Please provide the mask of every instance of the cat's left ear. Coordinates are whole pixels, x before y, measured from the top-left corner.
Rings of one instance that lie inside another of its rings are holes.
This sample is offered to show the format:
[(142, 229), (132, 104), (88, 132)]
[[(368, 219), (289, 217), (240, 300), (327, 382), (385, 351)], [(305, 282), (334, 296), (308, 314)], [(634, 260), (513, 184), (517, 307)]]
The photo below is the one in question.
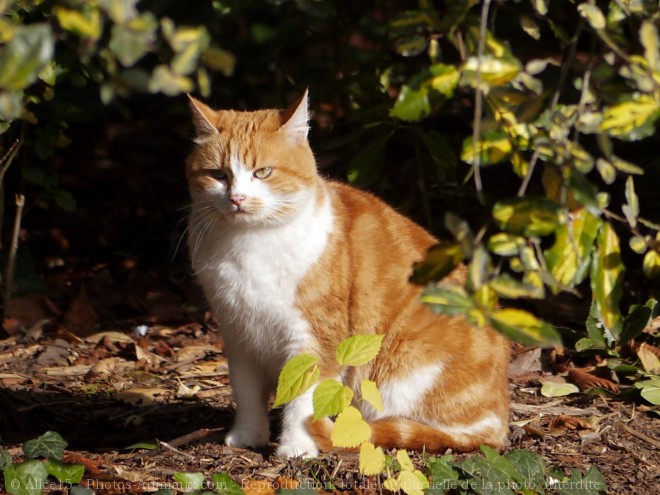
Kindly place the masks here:
[(289, 108), (280, 113), (280, 120), (282, 124), (279, 131), (287, 134), (293, 138), (298, 142), (302, 142), (306, 141), (309, 129), (308, 94), (308, 89), (306, 89), (302, 97)]

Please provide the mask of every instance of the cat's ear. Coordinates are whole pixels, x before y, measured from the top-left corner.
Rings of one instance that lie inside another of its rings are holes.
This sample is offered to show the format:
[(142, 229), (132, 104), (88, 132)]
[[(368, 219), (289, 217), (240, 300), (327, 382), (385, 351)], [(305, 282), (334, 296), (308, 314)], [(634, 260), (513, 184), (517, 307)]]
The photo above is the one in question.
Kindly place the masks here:
[(198, 136), (202, 136), (217, 132), (218, 130), (218, 113), (203, 103), (188, 95), (190, 105), (192, 113), (194, 127)]
[(290, 107), (280, 113), (281, 126), (278, 132), (284, 132), (293, 138), (298, 142), (302, 142), (306, 141), (309, 129), (308, 94), (307, 88), (303, 95)]

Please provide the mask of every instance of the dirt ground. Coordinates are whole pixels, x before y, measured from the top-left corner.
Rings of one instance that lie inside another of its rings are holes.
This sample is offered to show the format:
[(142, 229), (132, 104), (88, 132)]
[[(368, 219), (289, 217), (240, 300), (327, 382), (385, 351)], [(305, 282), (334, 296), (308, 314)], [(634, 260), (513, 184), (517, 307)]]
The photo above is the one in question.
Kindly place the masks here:
[[(86, 464), (86, 482), (102, 494), (139, 493), (172, 486), (174, 472), (226, 473), (254, 493), (272, 493), (273, 486), (291, 486), (293, 479), (329, 492), (370, 493), (379, 491), (358, 475), (356, 454), (324, 455), (314, 461), (281, 460), (273, 456), (274, 447), (259, 452), (223, 447), (222, 440), (232, 420), (232, 400), (222, 348), (200, 294), (189, 274), (186, 254), (180, 243), (184, 234), (187, 196), (182, 166), (189, 146), (190, 127), (172, 127), (166, 120), (142, 122), (138, 119), (130, 125), (100, 126), (70, 136), (76, 144), (56, 160), (61, 186), (72, 192), (79, 205), (71, 215), (52, 208), (43, 210), (36, 206), (26, 211), (19, 251), (19, 272), (26, 282), (4, 322), (5, 336), (0, 339), (0, 445), (19, 458), (23, 442), (53, 430), (68, 441), (67, 460)], [(593, 464), (604, 474), (610, 494), (660, 494), (660, 419), (642, 405), (593, 395), (578, 394), (550, 399), (540, 395), (541, 382), (558, 379), (548, 365), (549, 356), (533, 349), (517, 349), (511, 369), (511, 449), (528, 449), (565, 468), (585, 471)], [(156, 450), (139, 449), (139, 442), (162, 442)], [(278, 411), (271, 416), (276, 439)]]

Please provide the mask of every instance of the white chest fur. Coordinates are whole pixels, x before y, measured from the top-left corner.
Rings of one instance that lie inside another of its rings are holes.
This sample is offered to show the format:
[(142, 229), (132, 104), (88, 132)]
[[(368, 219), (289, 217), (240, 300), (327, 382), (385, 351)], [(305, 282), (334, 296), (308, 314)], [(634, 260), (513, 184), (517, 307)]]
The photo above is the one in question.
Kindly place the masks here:
[(203, 232), (201, 223), (195, 224), (201, 216), (194, 208), (191, 217), (191, 232), (190, 241), (194, 270), (204, 289), (207, 298), (218, 319), (227, 344), (241, 347), (242, 352), (264, 363), (279, 367), (284, 360), (308, 345), (311, 338), (308, 324), (296, 306), (296, 296), (299, 282), (322, 255), (332, 228), (332, 212), (329, 200), (318, 210), (312, 201), (291, 220), (281, 225), (266, 227), (237, 227), (220, 225)]

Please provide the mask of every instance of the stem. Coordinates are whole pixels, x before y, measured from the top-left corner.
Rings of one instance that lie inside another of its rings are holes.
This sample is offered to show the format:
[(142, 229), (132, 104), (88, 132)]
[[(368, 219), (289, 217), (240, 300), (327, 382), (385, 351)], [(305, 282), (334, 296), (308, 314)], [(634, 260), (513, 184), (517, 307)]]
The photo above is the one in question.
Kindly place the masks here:
[[(16, 139), (4, 155), (0, 160), (0, 233), (3, 229), (4, 219), (4, 177), (10, 166), (17, 155), (22, 143), (22, 139)], [(0, 249), (2, 249), (2, 238), (0, 235)]]
[(16, 211), (13, 231), (10, 249), (7, 262), (5, 286), (5, 298), (3, 312), (4, 320), (7, 317), (9, 304), (11, 297), (14, 270), (16, 261), (16, 257), (23, 209), (25, 202), (25, 196), (19, 193), (16, 197)]
[(475, 159), (472, 169), (474, 175), (475, 185), (477, 192), (479, 201), (483, 206), (485, 202), (483, 191), (483, 186), (480, 173), (481, 157), (478, 144), (481, 131), (481, 123), (483, 100), (483, 92), (481, 86), (481, 63), (484, 50), (487, 26), (488, 13), (491, 1), (485, 0), (482, 6), (480, 24), (480, 29), (479, 42), (477, 55), (476, 85), (474, 118), (473, 127), (473, 144)]

